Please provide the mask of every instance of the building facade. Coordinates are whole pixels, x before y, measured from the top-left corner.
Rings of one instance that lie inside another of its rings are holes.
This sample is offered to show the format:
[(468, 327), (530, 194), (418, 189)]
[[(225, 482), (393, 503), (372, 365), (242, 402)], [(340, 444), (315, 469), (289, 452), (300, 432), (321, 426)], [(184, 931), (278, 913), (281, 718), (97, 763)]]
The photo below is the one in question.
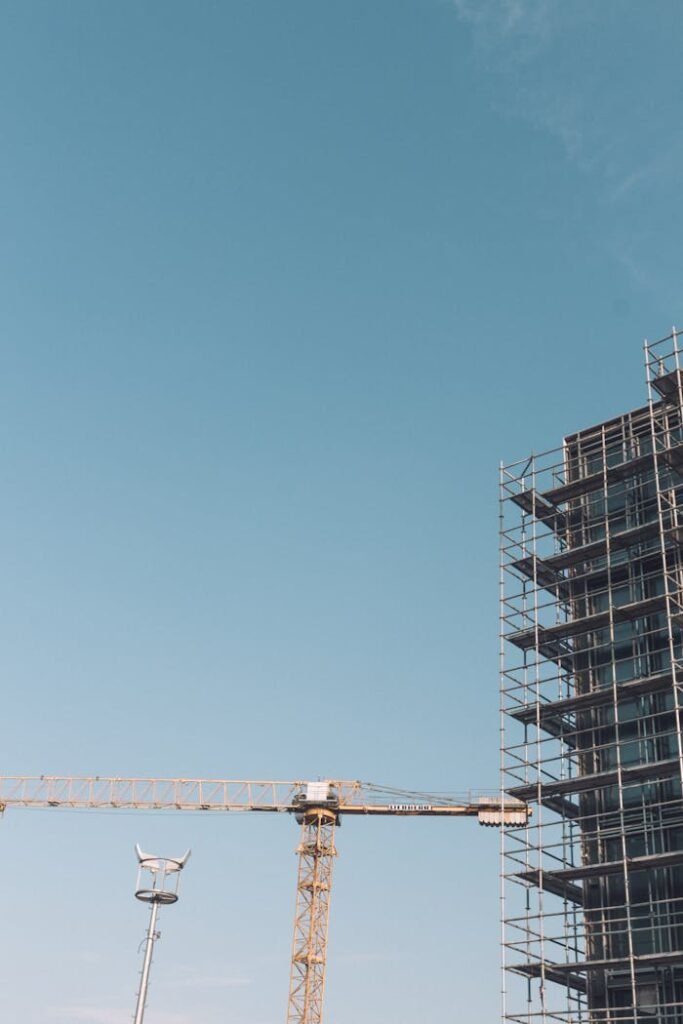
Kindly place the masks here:
[(645, 348), (649, 400), (645, 406), (565, 438), (562, 447), (501, 468), (501, 677), (503, 789), (531, 805), (532, 815), (526, 827), (505, 832), (503, 839), (504, 1020), (533, 1024), (549, 1021), (597, 1024), (652, 1022), (683, 1024), (683, 646), (683, 347), (676, 332)]

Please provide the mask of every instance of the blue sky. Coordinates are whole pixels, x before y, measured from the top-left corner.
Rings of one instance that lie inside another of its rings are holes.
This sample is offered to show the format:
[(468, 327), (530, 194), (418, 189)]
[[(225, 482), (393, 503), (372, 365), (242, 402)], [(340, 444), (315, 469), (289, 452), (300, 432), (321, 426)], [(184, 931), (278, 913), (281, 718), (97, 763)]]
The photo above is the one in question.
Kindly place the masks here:
[[(280, 778), (335, 776), (434, 790), (495, 787), (497, 780), (497, 466), (643, 401), (642, 338), (663, 336), (681, 315), (679, 246), (683, 149), (680, 4), (540, 0), (226, 0), (222, 3), (7, 0), (0, 13), (0, 384), (4, 773)], [(145, 912), (133, 900), (134, 842), (173, 855), (193, 846), (180, 905), (164, 913), (149, 1012), (150, 1024), (267, 1024), (285, 1017), (297, 830), (289, 821), (8, 811), (0, 827), (3, 896), (0, 1009), (23, 1024), (124, 1024), (132, 1014)], [(340, 832), (330, 951), (328, 1020), (404, 1024), (426, 1018), (487, 1023), (498, 1015), (497, 837), (470, 822), (348, 821)]]

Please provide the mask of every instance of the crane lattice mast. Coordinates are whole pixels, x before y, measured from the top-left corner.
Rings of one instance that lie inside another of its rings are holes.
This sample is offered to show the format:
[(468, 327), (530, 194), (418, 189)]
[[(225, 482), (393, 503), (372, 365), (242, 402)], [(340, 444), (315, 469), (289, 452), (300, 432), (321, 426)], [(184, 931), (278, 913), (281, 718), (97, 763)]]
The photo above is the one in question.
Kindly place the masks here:
[(336, 849), (334, 840), (338, 816), (336, 810), (325, 807), (306, 808), (301, 816), (301, 840), (297, 851), (299, 855), (294, 933), (291, 962), (287, 1024), (321, 1024), (323, 1017), (323, 1006), (332, 877)]
[(294, 932), (291, 963), (287, 1024), (322, 1024), (330, 903), (336, 827), (342, 815), (477, 817), (480, 824), (498, 826), (526, 824), (530, 811), (524, 803), (506, 796), (472, 795), (461, 797), (427, 794), (383, 787), (357, 781), (327, 780), (316, 782), (47, 776), (33, 777), (0, 777), (0, 812), (9, 807), (41, 807), (91, 809), (192, 810), (206, 812), (269, 812), (293, 814), (301, 825)]

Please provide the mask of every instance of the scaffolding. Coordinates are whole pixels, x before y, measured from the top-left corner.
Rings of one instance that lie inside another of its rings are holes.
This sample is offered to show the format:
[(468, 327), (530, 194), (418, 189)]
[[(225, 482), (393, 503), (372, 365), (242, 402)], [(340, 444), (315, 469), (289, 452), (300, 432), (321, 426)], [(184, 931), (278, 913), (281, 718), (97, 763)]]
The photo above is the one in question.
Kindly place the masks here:
[(567, 437), (562, 447), (501, 467), (500, 558), (501, 614), (501, 774), (503, 791), (531, 804), (534, 813), (525, 826), (502, 831), (503, 1020), (525, 1024), (553, 1021), (569, 1024), (683, 1024), (683, 650), (683, 358), (678, 331), (645, 347), (648, 405)]

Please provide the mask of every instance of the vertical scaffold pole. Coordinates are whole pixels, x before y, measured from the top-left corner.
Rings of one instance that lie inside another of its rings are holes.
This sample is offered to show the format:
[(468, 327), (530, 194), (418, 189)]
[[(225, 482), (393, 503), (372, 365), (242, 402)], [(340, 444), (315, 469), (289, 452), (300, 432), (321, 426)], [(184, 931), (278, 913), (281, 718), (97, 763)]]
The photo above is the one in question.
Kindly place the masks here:
[(307, 807), (303, 812), (301, 820), (301, 840), (297, 852), (299, 856), (296, 905), (287, 1024), (322, 1024), (331, 889), (334, 859), (336, 855), (335, 832), (338, 817), (336, 811), (329, 807)]

